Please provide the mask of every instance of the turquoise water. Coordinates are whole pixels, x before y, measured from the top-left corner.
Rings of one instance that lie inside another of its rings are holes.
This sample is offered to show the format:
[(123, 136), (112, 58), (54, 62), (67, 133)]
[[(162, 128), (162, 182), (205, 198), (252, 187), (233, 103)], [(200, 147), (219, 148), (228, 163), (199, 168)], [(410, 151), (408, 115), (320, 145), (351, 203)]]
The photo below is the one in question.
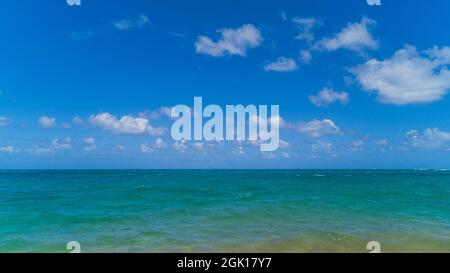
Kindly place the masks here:
[(450, 171), (365, 171), (247, 170), (243, 171), (233, 170), (154, 170), (149, 171), (0, 171), (0, 252), (67, 252), (66, 245), (68, 241), (79, 241), (83, 252), (367, 252), (366, 245), (368, 241), (379, 241), (384, 252), (450, 252)]

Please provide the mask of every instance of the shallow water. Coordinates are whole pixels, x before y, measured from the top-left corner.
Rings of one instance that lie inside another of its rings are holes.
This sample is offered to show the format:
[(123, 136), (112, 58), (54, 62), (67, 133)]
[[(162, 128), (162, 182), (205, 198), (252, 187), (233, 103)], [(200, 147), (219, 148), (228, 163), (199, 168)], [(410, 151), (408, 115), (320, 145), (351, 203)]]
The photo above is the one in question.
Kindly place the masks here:
[(0, 171), (0, 252), (66, 252), (66, 242), (79, 241), (83, 252), (367, 252), (366, 245), (368, 241), (379, 241), (384, 252), (450, 252), (450, 171), (442, 171), (305, 170), (194, 170), (100, 171)]

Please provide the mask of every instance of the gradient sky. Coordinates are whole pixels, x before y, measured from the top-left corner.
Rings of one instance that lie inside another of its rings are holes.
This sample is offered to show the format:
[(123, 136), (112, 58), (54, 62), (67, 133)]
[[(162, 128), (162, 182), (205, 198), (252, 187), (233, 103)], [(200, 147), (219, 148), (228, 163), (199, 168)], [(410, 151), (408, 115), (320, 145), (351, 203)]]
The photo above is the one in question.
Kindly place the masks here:
[[(68, 6), (65, 0), (4, 1), (0, 14), (0, 168), (386, 168), (450, 168), (450, 98), (446, 95), (450, 89), (450, 38), (448, 30), (450, 23), (450, 2), (446, 0), (404, 1), (383, 0), (381, 6), (368, 6), (365, 0), (265, 1), (155, 1), (81, 0), (81, 6)], [(166, 116), (167, 108), (177, 104), (192, 105), (194, 96), (202, 96), (205, 104), (280, 104), (282, 148), (272, 153), (260, 153), (259, 147), (246, 142), (208, 143), (174, 143), (170, 135), (171, 120)]]

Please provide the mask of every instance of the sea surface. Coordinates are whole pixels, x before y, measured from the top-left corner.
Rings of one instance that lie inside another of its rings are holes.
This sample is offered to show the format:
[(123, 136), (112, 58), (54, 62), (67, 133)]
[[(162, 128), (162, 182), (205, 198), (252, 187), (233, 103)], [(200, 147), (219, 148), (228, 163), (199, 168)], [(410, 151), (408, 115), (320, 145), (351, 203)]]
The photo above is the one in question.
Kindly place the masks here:
[(82, 252), (369, 252), (366, 248), (368, 241), (380, 242), (382, 252), (450, 252), (450, 170), (401, 170), (397, 171), (365, 170), (176, 170), (59, 171), (0, 171), (0, 252), (69, 252), (65, 247), (70, 240), (80, 242)]

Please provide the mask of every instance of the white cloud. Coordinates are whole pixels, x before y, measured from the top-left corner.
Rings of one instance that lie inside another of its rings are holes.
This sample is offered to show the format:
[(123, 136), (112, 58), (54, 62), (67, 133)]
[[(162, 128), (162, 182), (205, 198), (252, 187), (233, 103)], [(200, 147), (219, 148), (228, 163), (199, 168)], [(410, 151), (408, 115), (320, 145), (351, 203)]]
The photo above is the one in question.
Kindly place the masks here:
[(450, 132), (441, 131), (439, 128), (430, 128), (426, 129), (422, 132), (415, 130), (411, 130), (407, 132), (405, 136), (408, 140), (408, 144), (414, 147), (421, 148), (440, 148), (444, 146), (450, 142)]
[(334, 51), (340, 49), (344, 49), (354, 51), (362, 51), (365, 49), (378, 49), (378, 41), (373, 38), (369, 30), (369, 27), (375, 25), (376, 21), (373, 20), (366, 17), (363, 17), (360, 23), (350, 23), (345, 27), (338, 33), (329, 38), (325, 38), (319, 41), (315, 46), (320, 50)]
[(268, 63), (264, 66), (264, 70), (266, 71), (285, 72), (289, 72), (297, 70), (298, 67), (296, 61), (290, 58), (280, 57), (275, 61), (270, 63)]
[(301, 62), (305, 64), (309, 64), (311, 62), (312, 58), (312, 54), (310, 50), (301, 50), (300, 53), (300, 58)]
[(332, 120), (328, 119), (318, 120), (316, 119), (306, 123), (301, 123), (297, 125), (294, 125), (294, 129), (302, 133), (304, 133), (312, 137), (317, 138), (318, 138), (324, 135), (334, 135), (341, 134), (341, 132), (339, 128)]
[(52, 141), (51, 145), (53, 149), (60, 150), (68, 150), (72, 148), (71, 141), (72, 143), (71, 138), (66, 138), (63, 140), (61, 140), (57, 138), (56, 138)]
[(241, 146), (239, 146), (238, 145), (237, 150), (233, 151), (232, 153), (237, 155), (241, 155), (245, 154), (245, 151), (243, 147)]
[(295, 39), (300, 40), (304, 40), (308, 42), (312, 42), (314, 39), (314, 35), (312, 31), (314, 27), (319, 26), (323, 23), (322, 22), (312, 17), (305, 18), (295, 17), (292, 21), (296, 24), (301, 32), (300, 34), (295, 37)]
[(71, 124), (67, 122), (63, 122), (65, 123), (62, 123), (62, 127), (65, 129), (67, 129), (71, 128)]
[(279, 14), (280, 18), (284, 21), (287, 21), (288, 19), (288, 17), (286, 11), (281, 9), (280, 11), (279, 9)]
[(286, 152), (283, 152), (281, 156), (284, 158), (289, 159), (291, 158), (290, 154)]
[(364, 145), (365, 145), (365, 141), (361, 139), (353, 141), (351, 146), (350, 149), (352, 151), (358, 151), (362, 150)]
[(34, 145), (33, 148), (25, 150), (28, 152), (33, 155), (42, 156), (48, 155), (54, 153), (54, 149), (50, 148), (41, 147), (37, 145)]
[(95, 145), (96, 143), (96, 142), (95, 138), (91, 137), (88, 137), (83, 139), (84, 144), (89, 145)]
[(11, 120), (9, 118), (5, 117), (0, 117), (0, 127), (9, 125), (11, 122)]
[(51, 128), (55, 126), (56, 124), (56, 119), (52, 117), (42, 116), (41, 115), (38, 120), (39, 125), (44, 128)]
[(114, 146), (113, 150), (116, 151), (125, 151), (126, 149), (126, 147), (125, 146), (121, 144), (118, 144)]
[(118, 29), (121, 30), (126, 30), (132, 28), (142, 28), (146, 26), (150, 23), (148, 18), (145, 14), (141, 14), (134, 18), (122, 19), (115, 21), (112, 22), (113, 26)]
[(149, 154), (154, 152), (153, 148), (149, 145), (149, 144), (145, 143), (140, 145), (141, 151), (142, 153)]
[(196, 142), (192, 145), (199, 150), (203, 150), (204, 148), (204, 142)]
[(155, 146), (156, 148), (161, 149), (166, 147), (166, 143), (162, 140), (164, 139), (158, 138), (157, 138), (155, 142)]
[(179, 140), (181, 141), (177, 141), (174, 143), (174, 147), (177, 151), (184, 152), (184, 149), (185, 151), (187, 147), (186, 142), (185, 140)]
[(407, 46), (399, 50), (389, 59), (383, 61), (379, 61), (375, 59), (370, 60), (364, 64), (350, 69), (366, 92), (367, 91), (376, 93), (380, 102), (388, 104), (403, 105), (419, 103), (428, 103), (440, 100), (447, 94), (450, 89), (450, 71), (444, 66), (450, 64), (450, 47), (436, 48), (421, 53), (417, 52), (416, 48), (412, 46)]
[(380, 140), (376, 140), (375, 143), (376, 145), (381, 146), (385, 146), (389, 144), (389, 141), (386, 139), (378, 139)]
[(72, 121), (74, 124), (80, 125), (84, 124), (84, 120), (81, 118), (77, 116), (73, 118)]
[(263, 38), (259, 30), (254, 26), (250, 24), (246, 24), (236, 29), (227, 28), (221, 29), (216, 31), (222, 35), (216, 42), (205, 36), (199, 36), (195, 44), (196, 51), (197, 53), (206, 54), (215, 57), (220, 57), (226, 55), (231, 55), (246, 56), (247, 51), (248, 49), (258, 47), (262, 42)]
[(346, 104), (349, 102), (348, 93), (344, 92), (337, 92), (331, 89), (327, 88), (323, 88), (317, 95), (312, 95), (308, 97), (312, 104), (313, 104), (318, 107), (326, 107), (331, 104), (337, 101), (338, 101), (342, 104)]
[(120, 119), (106, 112), (98, 114), (89, 116), (89, 121), (91, 124), (104, 130), (110, 131), (114, 133), (121, 134), (142, 134), (147, 133), (153, 135), (160, 135), (164, 134), (165, 130), (164, 128), (155, 128), (150, 125), (148, 119), (139, 117), (134, 117), (130, 115), (126, 115), (121, 117)]
[(94, 137), (86, 137), (88, 138), (84, 138), (83, 141), (86, 146), (85, 145), (84, 150), (90, 152), (88, 151), (92, 151), (96, 149), (96, 141)]
[(14, 147), (10, 146), (6, 146), (4, 147), (0, 147), (0, 153), (12, 154), (14, 151)]
[(311, 145), (311, 157), (314, 158), (324, 154), (325, 155), (336, 157), (338, 155), (335, 153), (334, 146), (332, 143), (326, 142), (319, 140), (318, 142)]

